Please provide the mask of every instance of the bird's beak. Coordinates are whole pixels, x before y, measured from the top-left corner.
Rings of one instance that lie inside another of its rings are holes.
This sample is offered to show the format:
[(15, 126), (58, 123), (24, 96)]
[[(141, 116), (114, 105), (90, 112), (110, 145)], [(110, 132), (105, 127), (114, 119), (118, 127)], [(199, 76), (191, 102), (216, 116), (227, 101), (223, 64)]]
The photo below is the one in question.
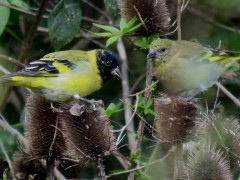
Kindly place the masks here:
[(147, 56), (147, 59), (155, 59), (157, 55), (155, 50), (151, 49), (149, 49), (149, 52)]
[(111, 74), (119, 77), (120, 78), (122, 78), (122, 75), (120, 70), (119, 67), (117, 67), (111, 71)]

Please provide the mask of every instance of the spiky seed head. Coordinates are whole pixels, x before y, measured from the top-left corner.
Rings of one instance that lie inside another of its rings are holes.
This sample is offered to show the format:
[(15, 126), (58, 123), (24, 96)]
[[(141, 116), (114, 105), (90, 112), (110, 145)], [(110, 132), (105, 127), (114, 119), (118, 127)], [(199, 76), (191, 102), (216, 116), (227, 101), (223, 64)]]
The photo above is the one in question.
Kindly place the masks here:
[(185, 159), (182, 159), (181, 165), (183, 165), (183, 170), (180, 174), (183, 176), (179, 179), (184, 179), (205, 180), (232, 180), (233, 178), (230, 169), (230, 165), (226, 158), (221, 150), (216, 148), (216, 145), (211, 143), (211, 142), (204, 140), (203, 141), (193, 142), (189, 142), (183, 146), (183, 151), (185, 155)]
[(57, 113), (52, 110), (50, 102), (49, 102), (42, 98), (34, 94), (32, 94), (28, 97), (25, 109), (25, 117), (26, 121), (25, 128), (25, 136), (28, 140), (29, 146), (26, 151), (30, 154), (36, 157), (42, 158), (53, 157), (59, 157), (64, 150), (65, 152), (65, 146), (64, 139), (62, 133), (58, 130), (59, 126), (58, 118)]
[(149, 36), (153, 34), (166, 32), (169, 28), (170, 20), (169, 11), (165, 0), (123, 0), (119, 1), (119, 7), (121, 15), (124, 18), (128, 21), (132, 19), (133, 17), (137, 17), (138, 21), (140, 24), (143, 20), (145, 25), (146, 26), (142, 26), (134, 33), (137, 35)]
[(233, 118), (225, 118), (223, 114), (214, 115), (212, 112), (211, 114), (205, 115), (204, 116), (203, 120), (196, 123), (197, 124), (196, 129), (197, 130), (196, 137), (200, 139), (208, 139), (212, 142), (215, 142), (218, 148), (222, 150), (229, 158), (232, 167), (239, 168), (240, 154), (240, 127), (237, 119)]
[(160, 142), (165, 143), (174, 143), (183, 141), (185, 137), (189, 134), (195, 122), (195, 121), (199, 120), (197, 113), (198, 106), (197, 102), (193, 99), (186, 98), (180, 97), (173, 97), (162, 94), (160, 94), (160, 96), (154, 99), (154, 107), (155, 111), (157, 114), (155, 118), (156, 133), (156, 137), (158, 138)]
[(39, 180), (46, 179), (47, 177), (47, 173), (44, 167), (40, 161), (41, 160), (36, 159), (33, 157), (23, 152), (16, 152), (13, 156), (13, 163), (12, 161), (13, 166), (13, 170), (15, 174), (16, 179), (19, 180), (24, 180), (29, 179), (34, 176), (34, 180)]
[(61, 113), (59, 114), (59, 118), (62, 124), (63, 133), (66, 138), (67, 147), (67, 154), (73, 158), (81, 159), (83, 156), (89, 158), (93, 159), (99, 156), (107, 155), (111, 151), (115, 149), (115, 144), (113, 135), (110, 131), (110, 126), (108, 121), (104, 117), (99, 110), (94, 110), (82, 104), (78, 103), (71, 103), (65, 104), (63, 102), (60, 106)]

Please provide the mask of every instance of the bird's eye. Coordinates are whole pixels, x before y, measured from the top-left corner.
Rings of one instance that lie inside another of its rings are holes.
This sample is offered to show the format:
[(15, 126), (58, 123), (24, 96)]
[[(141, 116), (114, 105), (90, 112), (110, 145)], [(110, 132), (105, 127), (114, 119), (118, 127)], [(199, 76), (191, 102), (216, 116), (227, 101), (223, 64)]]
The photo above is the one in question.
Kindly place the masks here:
[(165, 53), (167, 49), (165, 48), (161, 48), (160, 51), (161, 53)]
[(106, 61), (105, 65), (106, 64), (108, 66), (112, 65), (111, 64), (111, 62), (110, 61)]

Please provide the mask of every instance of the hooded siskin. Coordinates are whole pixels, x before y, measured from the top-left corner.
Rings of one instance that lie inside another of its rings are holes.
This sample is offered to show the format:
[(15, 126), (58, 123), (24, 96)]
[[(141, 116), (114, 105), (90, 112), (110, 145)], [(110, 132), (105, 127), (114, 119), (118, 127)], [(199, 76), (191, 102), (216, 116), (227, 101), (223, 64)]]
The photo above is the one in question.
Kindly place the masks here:
[(39, 95), (51, 101), (67, 101), (71, 100), (74, 96), (80, 97), (84, 97), (100, 89), (105, 82), (110, 79), (115, 75), (120, 76), (120, 72), (119, 65), (117, 59), (111, 52), (104, 50), (97, 49), (99, 50), (84, 51), (76, 50), (61, 51), (48, 54), (39, 60), (33, 61), (24, 69), (15, 73), (10, 74), (3, 77), (2, 80), (4, 82), (8, 82), (14, 86), (21, 86), (29, 88), (34, 92)]
[(153, 73), (164, 85), (167, 90), (172, 93), (177, 93), (183, 91), (194, 90), (194, 95), (205, 90), (214, 84), (223, 73), (228, 68), (233, 64), (235, 60), (240, 60), (240, 57), (229, 57), (226, 53), (222, 52), (213, 51), (209, 48), (205, 47), (200, 44), (196, 42), (184, 41), (176, 41), (165, 39), (157, 39), (151, 44), (148, 56), (151, 60), (153, 68)]

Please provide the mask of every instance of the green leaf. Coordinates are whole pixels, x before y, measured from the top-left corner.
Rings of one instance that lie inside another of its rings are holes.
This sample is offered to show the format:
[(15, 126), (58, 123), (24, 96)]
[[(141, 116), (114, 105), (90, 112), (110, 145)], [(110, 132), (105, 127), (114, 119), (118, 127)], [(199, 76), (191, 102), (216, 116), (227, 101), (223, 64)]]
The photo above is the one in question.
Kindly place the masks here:
[(137, 19), (136, 17), (133, 17), (127, 24), (124, 30), (124, 33), (128, 32), (131, 27), (132, 29), (132, 26), (136, 23)]
[(99, 24), (93, 23), (94, 26), (109, 32), (116, 33), (121, 33), (120, 30), (112, 26), (103, 25)]
[[(0, 6), (0, 35), (2, 34), (7, 24), (10, 14), (10, 9), (6, 7), (2, 6)], [(7, 0), (0, 0), (0, 2), (6, 4), (6, 5), (10, 5)]]
[(79, 2), (80, 1), (70, 0), (61, 0), (55, 7), (54, 9), (50, 15), (48, 21), (48, 26), (50, 38), (55, 49), (58, 50), (63, 46), (70, 42), (79, 31), (80, 30), (80, 26), (82, 14), (81, 9)]
[(159, 35), (161, 34), (158, 33), (154, 34), (147, 38), (149, 39), (147, 40), (150, 45), (151, 43), (151, 42), (159, 38), (161, 36)]
[(137, 25), (132, 28), (131, 29), (127, 31), (129, 33), (136, 30), (142, 26), (142, 23), (141, 23)]
[(8, 0), (11, 5), (22, 9), (25, 10), (29, 10), (29, 5), (25, 2), (22, 0)]
[(112, 44), (116, 41), (121, 37), (121, 35), (118, 35), (111, 37), (108, 39), (106, 43), (106, 47), (110, 46)]
[(116, 35), (118, 35), (110, 32), (97, 33), (89, 31), (88, 32), (96, 36), (101, 37), (111, 37)]
[(105, 111), (105, 113), (104, 111), (105, 116), (111, 117), (113, 114), (123, 111), (123, 109), (120, 109), (121, 104), (114, 105), (116, 104), (113, 103), (109, 104), (109, 105)]
[(124, 32), (125, 28), (126, 30), (127, 23), (125, 19), (123, 18), (121, 18), (120, 23), (120, 29), (123, 34)]

